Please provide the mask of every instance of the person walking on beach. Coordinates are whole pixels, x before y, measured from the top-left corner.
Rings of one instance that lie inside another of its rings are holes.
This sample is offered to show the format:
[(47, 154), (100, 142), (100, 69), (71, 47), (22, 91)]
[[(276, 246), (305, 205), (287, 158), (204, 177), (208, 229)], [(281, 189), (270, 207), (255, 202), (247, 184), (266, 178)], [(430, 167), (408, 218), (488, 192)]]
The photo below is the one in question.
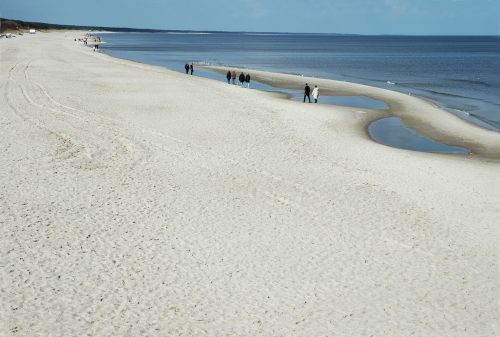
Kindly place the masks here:
[(231, 73), (232, 84), (235, 85), (236, 83), (236, 71), (233, 70)]
[(193, 75), (194, 67), (192, 62), (190, 65), (190, 74)]
[(319, 89), (316, 85), (312, 92), (312, 95), (315, 102), (316, 104), (318, 101), (319, 93)]
[(189, 64), (186, 63), (184, 69), (185, 67), (185, 71), (187, 75), (188, 74), (190, 66), (189, 68)]
[(228, 84), (230, 84), (231, 78), (232, 76), (230, 71), (228, 70), (227, 74), (226, 75), (227, 80)]
[(239, 76), (240, 87), (241, 85), (243, 88), (243, 84), (245, 81), (245, 77), (244, 73), (241, 73)]
[(306, 83), (304, 91), (304, 98), (303, 102), (305, 103), (306, 97), (308, 98), (309, 102), (310, 103), (311, 103), (310, 94), (311, 90), (308, 84)]
[(250, 82), (251, 78), (250, 74), (247, 74), (245, 77), (245, 81), (247, 85), (247, 88), (250, 88)]

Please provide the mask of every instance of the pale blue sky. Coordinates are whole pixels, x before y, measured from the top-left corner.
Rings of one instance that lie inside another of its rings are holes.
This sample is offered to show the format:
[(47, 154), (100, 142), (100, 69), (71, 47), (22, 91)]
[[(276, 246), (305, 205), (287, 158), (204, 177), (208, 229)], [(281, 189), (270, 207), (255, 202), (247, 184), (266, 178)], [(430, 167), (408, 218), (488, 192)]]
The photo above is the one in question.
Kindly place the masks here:
[(470, 35), (500, 35), (500, 0), (203, 0), (143, 0), (139, 1), (119, 0), (0, 0), (0, 17), (4, 17), (35, 21), (66, 24), (166, 29), (248, 31), (345, 33), (368, 34)]

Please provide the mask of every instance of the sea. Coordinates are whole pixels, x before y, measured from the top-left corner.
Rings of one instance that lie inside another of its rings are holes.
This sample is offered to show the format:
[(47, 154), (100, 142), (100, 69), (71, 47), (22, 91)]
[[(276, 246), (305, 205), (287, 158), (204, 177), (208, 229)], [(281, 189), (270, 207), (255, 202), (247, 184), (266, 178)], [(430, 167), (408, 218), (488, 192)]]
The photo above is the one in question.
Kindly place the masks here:
[[(128, 32), (101, 35), (107, 43), (101, 46), (104, 52), (116, 57), (162, 66), (183, 72), (185, 63), (202, 63), (211, 65), (243, 67), (253, 69), (347, 81), (380, 87), (420, 96), (432, 101), (460, 117), (479, 126), (500, 132), (500, 36), (368, 36), (321, 34), (249, 33), (215, 32), (162, 32), (140, 33)], [(196, 74), (225, 81), (225, 76), (195, 69)]]

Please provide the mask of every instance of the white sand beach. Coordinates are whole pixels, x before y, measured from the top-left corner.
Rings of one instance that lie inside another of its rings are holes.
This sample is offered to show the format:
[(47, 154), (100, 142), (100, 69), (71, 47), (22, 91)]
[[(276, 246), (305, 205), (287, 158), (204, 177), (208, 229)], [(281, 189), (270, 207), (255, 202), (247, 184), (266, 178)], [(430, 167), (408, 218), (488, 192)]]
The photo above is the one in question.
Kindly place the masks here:
[[(385, 114), (379, 111), (297, 103), (269, 93), (244, 89), (221, 82), (109, 57), (72, 40), (80, 34), (73, 31), (44, 33), (0, 40), (0, 336), (272, 336), (495, 337), (500, 335), (500, 134), (473, 126), (420, 99), (380, 89), (335, 81), (315, 80), (326, 90), (362, 94), (387, 101), (392, 112), (422, 133), (454, 145), (465, 145), (475, 153), (470, 156), (422, 153), (397, 149), (378, 144), (365, 135), (367, 123)], [(291, 87), (301, 87), (305, 79), (289, 75), (253, 72), (255, 78)]]

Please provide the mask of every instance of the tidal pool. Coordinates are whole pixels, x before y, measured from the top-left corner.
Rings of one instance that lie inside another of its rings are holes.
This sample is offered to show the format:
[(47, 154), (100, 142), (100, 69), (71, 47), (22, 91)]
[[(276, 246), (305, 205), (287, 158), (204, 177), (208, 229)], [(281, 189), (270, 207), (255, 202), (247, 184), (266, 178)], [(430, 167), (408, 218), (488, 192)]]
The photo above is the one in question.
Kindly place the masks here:
[(428, 137), (419, 134), (405, 125), (399, 117), (387, 117), (375, 121), (370, 124), (368, 128), (368, 131), (372, 139), (382, 144), (398, 148), (416, 151), (438, 153), (465, 154), (471, 153), (470, 150), (462, 147), (452, 146), (438, 142)]

